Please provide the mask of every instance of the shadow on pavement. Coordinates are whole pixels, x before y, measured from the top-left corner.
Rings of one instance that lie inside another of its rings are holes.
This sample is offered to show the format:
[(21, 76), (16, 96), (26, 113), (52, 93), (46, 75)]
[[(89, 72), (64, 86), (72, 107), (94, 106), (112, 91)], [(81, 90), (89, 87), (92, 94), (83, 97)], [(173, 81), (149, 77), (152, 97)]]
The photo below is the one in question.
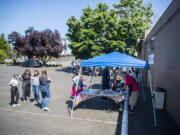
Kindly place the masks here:
[(73, 73), (72, 70), (72, 68), (70, 67), (65, 67), (63, 68), (59, 68), (55, 70), (57, 71), (69, 73)]
[(116, 130), (115, 135), (120, 135), (121, 134), (121, 130), (122, 116), (122, 112), (120, 112), (119, 111), (118, 116), (117, 122), (119, 122), (116, 127)]
[(69, 116), (71, 116), (71, 112), (70, 114), (72, 108), (73, 102), (72, 104), (72, 100), (68, 100), (66, 101), (67, 107), (67, 111), (68, 109)]
[(146, 90), (146, 94), (147, 100), (145, 101), (142, 100), (142, 98), (139, 98), (137, 105), (137, 107), (136, 114), (129, 114), (129, 122), (128, 129), (129, 135), (180, 135), (179, 129), (178, 129), (176, 125), (168, 114), (167, 111), (163, 110), (156, 110), (157, 120), (157, 127), (154, 127), (154, 121), (153, 116), (152, 103), (151, 99), (150, 92)]
[(36, 103), (35, 106), (39, 108), (41, 108), (41, 104), (40, 103)]
[[(108, 113), (115, 111), (118, 111), (119, 105), (115, 103), (114, 102), (114, 101), (110, 99), (102, 100), (101, 97), (93, 97), (95, 98), (88, 99), (82, 102), (75, 107), (74, 106), (74, 110), (80, 109), (84, 109), (97, 110), (104, 110)], [(67, 107), (67, 108), (71, 108), (72, 110), (72, 100), (68, 100), (66, 101)]]

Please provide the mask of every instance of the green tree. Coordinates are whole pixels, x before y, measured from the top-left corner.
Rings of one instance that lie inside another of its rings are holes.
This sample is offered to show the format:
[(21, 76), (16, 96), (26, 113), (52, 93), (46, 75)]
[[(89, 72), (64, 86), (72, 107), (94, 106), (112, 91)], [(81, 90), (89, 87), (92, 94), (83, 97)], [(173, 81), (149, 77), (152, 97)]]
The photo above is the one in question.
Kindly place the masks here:
[(0, 64), (3, 64), (4, 63), (4, 59), (8, 57), (7, 56), (6, 52), (0, 49)]
[(10, 45), (8, 43), (3, 33), (2, 35), (1, 33), (0, 38), (0, 49), (4, 51), (5, 51), (5, 52), (9, 57), (11, 55), (11, 51), (12, 49)]
[(89, 5), (88, 8), (83, 9), (83, 13), (78, 21), (73, 15), (72, 17), (68, 19), (67, 23), (68, 27), (68, 33), (66, 34), (70, 41), (71, 42), (70, 47), (72, 49), (72, 53), (76, 58), (85, 59), (86, 59), (97, 56), (102, 54), (111, 52), (116, 50), (117, 51), (123, 52), (123, 48), (125, 47), (125, 42), (121, 40), (121, 38), (118, 34), (117, 29), (118, 31), (118, 19), (115, 10), (109, 10), (109, 8), (106, 4), (98, 3), (95, 9), (91, 9)]
[(6, 40), (3, 33), (2, 35), (1, 33), (0, 40), (0, 63), (4, 63), (4, 59), (11, 56), (11, 47)]
[(149, 3), (146, 5), (144, 5), (143, 0), (120, 0), (120, 3), (118, 4), (114, 4), (114, 9), (115, 7), (118, 16), (119, 24), (119, 29), (121, 29), (119, 34), (122, 36), (126, 44), (126, 50), (125, 52), (132, 55), (138, 50), (139, 45), (138, 40), (142, 39), (144, 34), (144, 31), (150, 28), (150, 25), (152, 22), (151, 18), (153, 14), (152, 8), (152, 4), (150, 3)]
[(112, 52), (113, 51), (117, 51), (128, 54), (133, 55), (137, 52), (139, 45), (138, 40), (143, 39), (144, 31), (150, 28), (150, 24), (152, 23), (151, 18), (153, 14), (151, 2), (147, 4), (149, 5), (144, 5), (143, 0), (120, 0), (120, 3), (114, 5), (114, 9), (110, 9), (106, 4), (99, 3), (94, 10), (89, 7), (84, 9), (80, 19), (77, 19), (73, 16), (67, 20), (68, 29), (68, 33), (66, 35), (70, 41), (70, 47), (72, 50), (72, 54), (77, 58), (83, 59), (87, 59), (93, 57), (106, 53)]

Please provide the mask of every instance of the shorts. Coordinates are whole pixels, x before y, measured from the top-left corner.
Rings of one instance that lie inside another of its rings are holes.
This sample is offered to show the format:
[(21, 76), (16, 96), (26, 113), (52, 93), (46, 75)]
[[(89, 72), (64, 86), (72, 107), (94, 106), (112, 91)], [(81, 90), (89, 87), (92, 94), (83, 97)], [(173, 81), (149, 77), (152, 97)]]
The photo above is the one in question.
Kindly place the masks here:
[(132, 91), (132, 92), (129, 98), (129, 104), (134, 106), (135, 105), (136, 105), (138, 95), (138, 91)]

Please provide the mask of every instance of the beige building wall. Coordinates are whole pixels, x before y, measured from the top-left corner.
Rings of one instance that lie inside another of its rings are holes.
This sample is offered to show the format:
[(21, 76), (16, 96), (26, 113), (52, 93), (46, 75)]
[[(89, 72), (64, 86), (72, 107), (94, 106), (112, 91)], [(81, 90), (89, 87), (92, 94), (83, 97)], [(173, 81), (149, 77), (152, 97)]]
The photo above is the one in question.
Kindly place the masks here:
[[(177, 124), (180, 126), (180, 0), (174, 0), (167, 9), (157, 23), (152, 29), (146, 39), (143, 46), (142, 47), (141, 56), (144, 60), (148, 60), (148, 55), (154, 53), (154, 64), (150, 65), (152, 74), (153, 88), (158, 87), (159, 87), (163, 88), (167, 90), (166, 104), (166, 108), (168, 112)], [(147, 76), (147, 72), (145, 75), (146, 79), (146, 84), (148, 81)]]

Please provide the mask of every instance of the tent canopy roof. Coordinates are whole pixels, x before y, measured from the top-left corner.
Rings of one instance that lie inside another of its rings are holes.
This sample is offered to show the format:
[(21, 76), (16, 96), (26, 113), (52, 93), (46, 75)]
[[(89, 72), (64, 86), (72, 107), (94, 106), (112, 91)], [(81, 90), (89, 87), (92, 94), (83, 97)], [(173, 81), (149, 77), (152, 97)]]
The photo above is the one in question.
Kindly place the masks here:
[(147, 62), (137, 58), (127, 55), (117, 52), (113, 52), (108, 54), (103, 55), (93, 58), (86, 60), (81, 62), (81, 67), (123, 67), (140, 68), (148, 68), (149, 66)]

